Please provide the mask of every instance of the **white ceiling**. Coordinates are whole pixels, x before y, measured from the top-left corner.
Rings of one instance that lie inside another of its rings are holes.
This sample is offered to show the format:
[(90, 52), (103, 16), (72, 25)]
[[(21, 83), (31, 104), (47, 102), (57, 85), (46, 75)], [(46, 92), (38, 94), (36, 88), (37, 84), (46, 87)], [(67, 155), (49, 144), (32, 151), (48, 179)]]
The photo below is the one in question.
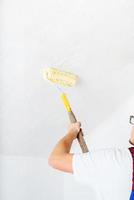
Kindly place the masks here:
[[(124, 144), (128, 133), (123, 131), (125, 126), (127, 131), (127, 125), (123, 126), (114, 121), (119, 116), (121, 122), (123, 113), (134, 111), (134, 105), (132, 100), (131, 105), (127, 102), (134, 96), (134, 86), (133, 84), (134, 74), (134, 1), (107, 0), (96, 1), (82, 0), (55, 0), (35, 1), (25, 0), (21, 1), (13, 0), (4, 0), (1, 4), (2, 18), (0, 67), (1, 65), (1, 110), (0, 114), (1, 124), (1, 139), (0, 152), (3, 154), (33, 156), (46, 156), (60, 137), (66, 133), (68, 118), (63, 106), (56, 88), (46, 82), (42, 79), (41, 72), (42, 68), (52, 66), (76, 73), (80, 79), (79, 84), (73, 88), (65, 89), (68, 94), (73, 108), (79, 120), (82, 122), (87, 138), (90, 138), (90, 132), (94, 133), (94, 139), (89, 142), (91, 146), (105, 146), (106, 142), (110, 145), (113, 143), (108, 143), (112, 128), (110, 124), (118, 131), (113, 133), (111, 141), (115, 142), (113, 145)], [(110, 131), (103, 135), (102, 141), (99, 127), (104, 123), (108, 129), (102, 128), (106, 130), (110, 129)], [(119, 140), (119, 136), (122, 136), (122, 140)]]

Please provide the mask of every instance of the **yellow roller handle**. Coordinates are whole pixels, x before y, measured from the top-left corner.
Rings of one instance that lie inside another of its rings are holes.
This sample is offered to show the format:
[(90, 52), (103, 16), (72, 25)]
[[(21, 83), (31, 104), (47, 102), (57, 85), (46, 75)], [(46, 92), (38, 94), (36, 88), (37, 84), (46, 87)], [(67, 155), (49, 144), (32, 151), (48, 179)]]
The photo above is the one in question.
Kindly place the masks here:
[(67, 112), (71, 112), (71, 107), (68, 99), (65, 93), (62, 93), (61, 96), (61, 98), (67, 111)]
[[(73, 112), (72, 112), (70, 104), (68, 99), (65, 93), (62, 93), (61, 96), (61, 98), (68, 113), (69, 117), (71, 123), (75, 123), (77, 120)], [(83, 133), (81, 128), (80, 131), (78, 134), (77, 138), (83, 153), (85, 153), (89, 151), (85, 141), (83, 137)]]

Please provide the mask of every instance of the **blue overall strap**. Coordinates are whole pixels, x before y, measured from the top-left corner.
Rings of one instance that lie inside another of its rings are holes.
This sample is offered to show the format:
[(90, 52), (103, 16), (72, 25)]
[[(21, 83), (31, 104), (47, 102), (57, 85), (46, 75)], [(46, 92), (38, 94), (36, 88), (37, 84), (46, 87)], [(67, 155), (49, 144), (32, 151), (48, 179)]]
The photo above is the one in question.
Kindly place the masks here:
[(129, 150), (132, 156), (133, 162), (133, 168), (132, 181), (132, 190), (130, 198), (130, 200), (134, 200), (134, 147), (130, 147)]
[(130, 200), (134, 200), (134, 191), (131, 192)]

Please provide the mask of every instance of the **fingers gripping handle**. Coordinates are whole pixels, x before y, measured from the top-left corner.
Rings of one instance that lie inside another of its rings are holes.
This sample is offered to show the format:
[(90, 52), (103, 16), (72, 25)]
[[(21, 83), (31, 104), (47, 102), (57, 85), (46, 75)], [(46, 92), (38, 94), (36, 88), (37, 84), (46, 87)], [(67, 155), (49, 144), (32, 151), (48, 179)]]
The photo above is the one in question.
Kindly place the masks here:
[[(72, 112), (70, 104), (68, 99), (65, 93), (62, 93), (61, 96), (61, 98), (66, 109), (68, 113), (70, 121), (72, 122), (70, 123), (74, 123), (78, 121), (77, 120), (73, 112)], [(86, 143), (83, 137), (83, 133), (81, 128), (80, 130), (77, 137), (79, 143), (83, 153), (85, 153), (89, 151), (87, 147)]]
[[(88, 148), (84, 139), (82, 129), (80, 129), (80, 130), (77, 137), (79, 143), (83, 153), (89, 152)], [(72, 122), (70, 123), (74, 123), (78, 121), (77, 120), (73, 112), (71, 111), (68, 112), (68, 113), (70, 121)]]

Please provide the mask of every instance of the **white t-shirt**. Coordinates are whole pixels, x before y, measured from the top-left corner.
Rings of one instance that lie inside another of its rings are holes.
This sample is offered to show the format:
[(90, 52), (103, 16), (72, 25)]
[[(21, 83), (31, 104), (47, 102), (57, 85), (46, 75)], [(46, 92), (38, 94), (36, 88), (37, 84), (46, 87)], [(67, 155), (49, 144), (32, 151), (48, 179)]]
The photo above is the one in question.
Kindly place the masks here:
[(90, 152), (82, 154), (74, 154), (73, 157), (73, 173), (75, 178), (82, 183), (83, 183), (90, 186), (91, 187), (95, 190), (97, 196), (97, 200), (129, 200), (130, 194), (131, 194), (132, 184), (133, 161), (130, 151), (126, 148), (121, 149), (117, 148), (107, 148), (109, 149), (91, 150)]

